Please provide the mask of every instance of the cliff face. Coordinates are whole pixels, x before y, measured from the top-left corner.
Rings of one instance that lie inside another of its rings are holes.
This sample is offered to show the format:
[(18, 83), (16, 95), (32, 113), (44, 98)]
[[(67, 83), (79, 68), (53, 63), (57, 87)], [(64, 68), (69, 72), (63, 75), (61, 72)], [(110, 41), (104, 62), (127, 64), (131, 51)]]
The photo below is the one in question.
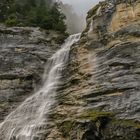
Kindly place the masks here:
[(15, 109), (21, 102), (28, 97), (35, 91), (35, 87), (39, 88), (39, 86), (36, 86), (41, 82), (43, 71), (44, 73), (44, 66), (47, 61), (47, 60), (58, 48), (64, 39), (64, 36), (58, 34), (54, 32), (44, 31), (42, 31), (38, 28), (17, 28), (19, 27), (7, 28), (6, 28), (2, 26), (0, 28), (0, 121), (11, 111)]
[(65, 76), (62, 79), (64, 80), (64, 84), (59, 90), (57, 99), (59, 103), (55, 106), (50, 115), (50, 119), (53, 123), (50, 134), (49, 133), (47, 139), (52, 140), (56, 139), (72, 140), (140, 140), (140, 68), (140, 1), (138, 0), (129, 1), (117, 0), (116, 1), (110, 0), (106, 0), (105, 2), (101, 2), (89, 11), (87, 19), (87, 27), (83, 33), (79, 42), (72, 47), (71, 51), (70, 60), (66, 70), (64, 72)]
[[(101, 2), (88, 12), (87, 21), (87, 27), (82, 34), (80, 41), (72, 46), (70, 54), (69, 62), (63, 72), (61, 81), (63, 81), (58, 90), (56, 100), (58, 101), (52, 107), (50, 112), (47, 116), (47, 127), (45, 133), (44, 131), (38, 134), (42, 136), (42, 140), (125, 140), (140, 140), (140, 68), (140, 0), (106, 0), (105, 2)], [(34, 88), (40, 81), (43, 71), (45, 62), (56, 50), (63, 39), (57, 33), (45, 32), (35, 28), (8, 28), (0, 27), (0, 38), (1, 42), (0, 49), (0, 112), (0, 121), (11, 111), (16, 107), (26, 98), (32, 94)]]

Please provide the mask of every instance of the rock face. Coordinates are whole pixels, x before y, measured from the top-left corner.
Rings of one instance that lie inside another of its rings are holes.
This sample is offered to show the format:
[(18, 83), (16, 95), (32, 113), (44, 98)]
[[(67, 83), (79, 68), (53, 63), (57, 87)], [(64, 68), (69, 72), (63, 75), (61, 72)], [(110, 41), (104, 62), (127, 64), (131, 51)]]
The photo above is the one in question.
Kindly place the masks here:
[(48, 134), (47, 140), (55, 140), (53, 139), (62, 140), (140, 140), (140, 68), (140, 0), (105, 0), (107, 1), (101, 2), (89, 11), (87, 18), (87, 27), (82, 34), (81, 39), (78, 43), (72, 46), (69, 64), (64, 72), (64, 77), (61, 79), (64, 81), (64, 85), (58, 90), (58, 104), (52, 109), (52, 113), (50, 113), (50, 123), (52, 120), (53, 124), (50, 130), (52, 131)]
[[(80, 41), (72, 46), (69, 61), (63, 73), (62, 81), (63, 81), (58, 90), (56, 99), (57, 103), (53, 105), (51, 111), (48, 115), (48, 126), (45, 132), (39, 133), (45, 137), (41, 140), (140, 140), (140, 60), (140, 0), (105, 0), (107, 1), (101, 2), (88, 12), (87, 21), (87, 27), (83, 32)], [(57, 47), (60, 40), (57, 35), (55, 37), (50, 33), (47, 34), (37, 29), (29, 28), (1, 28), (0, 31), (1, 36), (0, 57), (0, 107), (1, 119), (10, 111), (28, 96), (31, 94), (35, 85), (40, 82), (41, 76), (43, 72), (43, 67), (48, 58)]]
[(44, 71), (44, 67), (47, 60), (58, 48), (64, 39), (64, 36), (54, 32), (50, 31), (41, 31), (41, 29), (37, 28), (17, 28), (19, 27), (7, 28), (6, 28), (2, 26), (0, 28), (0, 115), (0, 121), (11, 111), (16, 107), (25, 99), (31, 95), (34, 90), (35, 92), (35, 87), (39, 88), (39, 84), (42, 78), (42, 75)]

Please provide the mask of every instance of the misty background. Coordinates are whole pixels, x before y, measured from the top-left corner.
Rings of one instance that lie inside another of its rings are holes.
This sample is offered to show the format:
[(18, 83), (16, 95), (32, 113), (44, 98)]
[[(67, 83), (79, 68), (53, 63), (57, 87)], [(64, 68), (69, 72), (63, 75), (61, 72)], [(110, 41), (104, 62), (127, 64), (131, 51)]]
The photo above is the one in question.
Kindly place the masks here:
[(95, 5), (100, 1), (102, 0), (58, 0), (60, 3), (62, 10), (63, 13), (65, 14), (67, 19), (66, 18), (66, 23), (68, 28), (68, 32), (72, 34), (80, 32), (85, 29), (86, 24), (86, 20), (87, 12)]
[(53, 5), (53, 3), (58, 2), (60, 5), (60, 7), (62, 11), (66, 17), (65, 24), (66, 22), (67, 27), (67, 31), (71, 34), (73, 34), (78, 33), (83, 31), (86, 26), (86, 20), (87, 12), (100, 1), (102, 0), (15, 0), (22, 5), (25, 5), (27, 3), (32, 2), (30, 3), (36, 2), (34, 3), (39, 4), (39, 2), (44, 1), (45, 1), (47, 5)]

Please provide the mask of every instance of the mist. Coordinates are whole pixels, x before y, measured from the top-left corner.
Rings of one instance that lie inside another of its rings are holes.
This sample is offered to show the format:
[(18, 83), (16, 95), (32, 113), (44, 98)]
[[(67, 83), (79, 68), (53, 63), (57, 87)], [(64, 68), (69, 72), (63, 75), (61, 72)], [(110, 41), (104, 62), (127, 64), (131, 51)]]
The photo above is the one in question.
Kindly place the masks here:
[(79, 14), (85, 15), (90, 8), (91, 8), (100, 1), (102, 0), (61, 0), (64, 4), (68, 4), (72, 6), (75, 12)]
[(61, 1), (61, 5), (62, 11), (66, 16), (67, 20), (66, 18), (66, 23), (68, 28), (68, 32), (72, 34), (80, 32), (82, 32), (86, 26), (86, 20), (87, 12), (95, 5), (100, 1), (102, 0), (58, 0)]

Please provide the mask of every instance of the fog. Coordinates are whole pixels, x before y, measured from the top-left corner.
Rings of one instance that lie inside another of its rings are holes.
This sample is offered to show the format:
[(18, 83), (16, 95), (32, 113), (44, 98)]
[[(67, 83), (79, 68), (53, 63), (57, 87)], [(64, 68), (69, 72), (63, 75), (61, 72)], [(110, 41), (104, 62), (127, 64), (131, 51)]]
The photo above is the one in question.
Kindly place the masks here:
[(99, 1), (102, 1), (100, 0), (60, 0), (64, 3), (68, 3), (66, 4), (72, 5), (73, 8), (76, 13), (85, 15), (89, 9), (93, 7), (93, 5), (97, 4)]
[(61, 0), (63, 3), (62, 10), (64, 14), (65, 14), (67, 18), (66, 23), (68, 27), (68, 32), (72, 34), (75, 33), (80, 32), (85, 29), (86, 23), (86, 19), (87, 13), (89, 10), (90, 9), (100, 1), (102, 0)]

